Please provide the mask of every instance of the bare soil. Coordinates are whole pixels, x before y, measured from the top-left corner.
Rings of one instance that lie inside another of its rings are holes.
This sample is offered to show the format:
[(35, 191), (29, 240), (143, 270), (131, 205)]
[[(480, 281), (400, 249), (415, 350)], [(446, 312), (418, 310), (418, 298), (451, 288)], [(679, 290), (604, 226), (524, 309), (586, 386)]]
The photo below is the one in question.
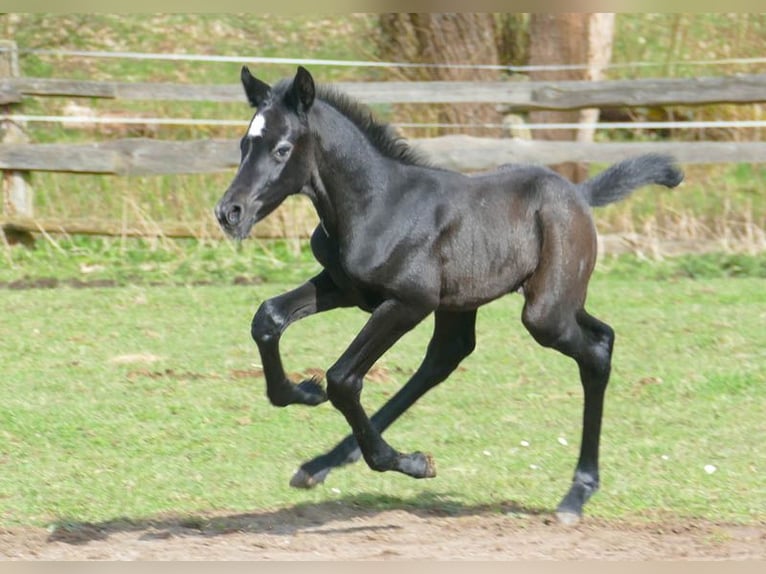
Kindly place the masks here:
[(766, 560), (766, 522), (747, 525), (726, 524), (694, 519), (667, 518), (648, 521), (601, 520), (587, 517), (576, 526), (560, 526), (551, 514), (510, 509), (449, 514), (433, 509), (374, 510), (337, 501), (268, 511), (233, 515), (213, 514), (190, 517), (164, 517), (143, 521), (118, 520), (100, 524), (67, 524), (54, 529), (34, 528), (0, 529), (0, 557), (12, 560), (555, 560)]

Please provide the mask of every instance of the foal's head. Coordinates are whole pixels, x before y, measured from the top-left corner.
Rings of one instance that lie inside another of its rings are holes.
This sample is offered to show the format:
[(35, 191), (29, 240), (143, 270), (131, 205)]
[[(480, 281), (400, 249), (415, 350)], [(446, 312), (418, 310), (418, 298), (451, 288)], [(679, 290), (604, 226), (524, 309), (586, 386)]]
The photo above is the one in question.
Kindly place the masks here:
[(215, 208), (215, 214), (222, 227), (229, 235), (241, 239), (246, 237), (254, 224), (261, 220), (282, 203), (287, 196), (299, 192), (309, 181), (313, 156), (307, 115), (315, 99), (315, 85), (308, 71), (300, 66), (292, 81), (272, 87), (251, 75), (247, 67), (242, 67), (241, 79), (248, 101), (257, 110), (240, 142), (241, 154), (240, 166), (231, 184)]

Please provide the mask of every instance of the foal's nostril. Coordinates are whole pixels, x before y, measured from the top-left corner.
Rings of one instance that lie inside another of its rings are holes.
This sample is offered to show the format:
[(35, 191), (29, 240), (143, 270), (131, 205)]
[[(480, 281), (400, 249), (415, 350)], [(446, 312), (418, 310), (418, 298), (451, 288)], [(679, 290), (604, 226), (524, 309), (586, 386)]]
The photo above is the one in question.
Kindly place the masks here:
[(242, 206), (235, 204), (230, 205), (225, 203), (219, 202), (214, 209), (215, 215), (220, 224), (225, 227), (229, 227), (237, 225), (241, 219), (243, 210)]
[(227, 220), (230, 225), (234, 225), (238, 223), (241, 217), (242, 207), (238, 205), (232, 205), (228, 210), (226, 214)]

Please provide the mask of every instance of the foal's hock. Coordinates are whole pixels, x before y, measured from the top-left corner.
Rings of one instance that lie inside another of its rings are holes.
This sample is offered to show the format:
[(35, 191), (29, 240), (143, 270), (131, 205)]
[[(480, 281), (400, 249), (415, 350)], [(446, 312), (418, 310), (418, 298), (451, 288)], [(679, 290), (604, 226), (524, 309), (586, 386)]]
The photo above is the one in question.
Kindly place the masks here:
[[(304, 194), (311, 199), (321, 222), (311, 237), (311, 249), (324, 270), (294, 290), (263, 302), (252, 320), (252, 334), (261, 356), (269, 400), (277, 407), (295, 403), (317, 405), (328, 399), (345, 417), (353, 432), (329, 451), (303, 464), (291, 480), (292, 486), (310, 488), (324, 481), (330, 470), (362, 458), (376, 471), (395, 470), (416, 478), (434, 477), (434, 462), (427, 453), (399, 453), (380, 434), (428, 390), (447, 378), (475, 347), (475, 320), (478, 307), (512, 291), (524, 293), (522, 323), (538, 343), (569, 356), (577, 363), (584, 394), (582, 441), (572, 484), (556, 510), (561, 521), (574, 522), (581, 516), (583, 505), (599, 486), (598, 457), (604, 393), (609, 379), (614, 331), (584, 310), (587, 286), (596, 258), (596, 233), (589, 208), (617, 201), (647, 183), (676, 187), (684, 176), (669, 157), (650, 154), (622, 161), (578, 186), (545, 167), (508, 164), (490, 172), (470, 176), (432, 166), (387, 126), (374, 121), (367, 109), (331, 89), (316, 87), (310, 73), (300, 66), (295, 76), (270, 87), (243, 67), (241, 77), (247, 99), (256, 111), (241, 142), (241, 162), (232, 183), (214, 209), (221, 226), (232, 237), (244, 239), (253, 226), (293, 194)], [(326, 371), (327, 392), (313, 379), (295, 383), (286, 376), (279, 349), (280, 336), (292, 322), (312, 314), (352, 305), (369, 312), (369, 320), (338, 360)], [(397, 340), (433, 312), (434, 332), (421, 365), (404, 386), (371, 418), (360, 402), (364, 375)]]

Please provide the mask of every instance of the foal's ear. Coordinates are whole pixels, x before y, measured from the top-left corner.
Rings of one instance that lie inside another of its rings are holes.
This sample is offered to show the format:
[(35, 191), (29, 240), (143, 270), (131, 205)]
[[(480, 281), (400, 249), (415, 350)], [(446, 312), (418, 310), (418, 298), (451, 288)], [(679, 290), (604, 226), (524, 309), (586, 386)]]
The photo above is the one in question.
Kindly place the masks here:
[(298, 66), (297, 72), (289, 89), (286, 95), (287, 102), (299, 113), (306, 113), (312, 105), (315, 98), (315, 87), (313, 79), (310, 73), (303, 66)]
[(243, 66), (241, 72), (241, 79), (248, 101), (252, 107), (258, 108), (271, 97), (271, 89), (269, 85), (262, 81), (252, 76), (247, 66)]

